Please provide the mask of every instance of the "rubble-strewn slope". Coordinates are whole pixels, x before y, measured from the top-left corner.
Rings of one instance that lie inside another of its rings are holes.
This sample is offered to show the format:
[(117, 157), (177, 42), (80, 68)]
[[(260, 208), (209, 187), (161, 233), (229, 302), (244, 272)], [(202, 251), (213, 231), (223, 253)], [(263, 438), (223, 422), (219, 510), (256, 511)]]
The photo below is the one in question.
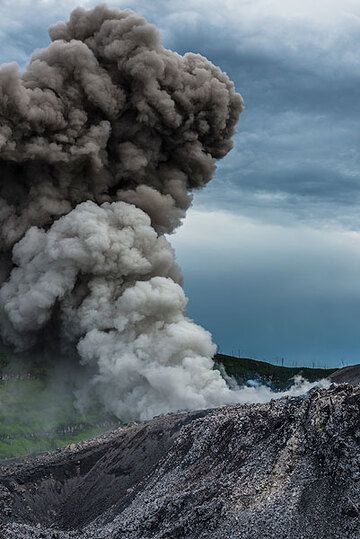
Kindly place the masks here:
[(360, 387), (334, 386), (327, 390), (315, 390), (306, 398), (285, 399), (261, 405), (239, 405), (198, 412), (173, 414), (118, 430), (107, 436), (50, 454), (7, 463), (0, 467), (1, 538), (12, 539), (31, 538), (131, 539), (220, 538), (249, 539), (282, 538), (303, 539), (358, 538), (360, 534), (359, 514), (360, 508)]
[(357, 365), (353, 365), (345, 367), (334, 372), (328, 377), (330, 381), (338, 384), (345, 383), (356, 385), (360, 385), (360, 366), (358, 363)]

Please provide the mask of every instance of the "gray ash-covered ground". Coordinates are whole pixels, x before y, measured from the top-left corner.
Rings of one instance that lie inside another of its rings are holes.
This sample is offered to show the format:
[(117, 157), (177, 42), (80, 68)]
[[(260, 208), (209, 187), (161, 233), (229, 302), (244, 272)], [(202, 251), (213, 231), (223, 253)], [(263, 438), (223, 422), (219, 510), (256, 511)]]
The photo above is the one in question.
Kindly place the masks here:
[(5, 463), (0, 468), (0, 539), (46, 538), (117, 539), (233, 538), (237, 539), (264, 538), (320, 539), (360, 537), (360, 464), (359, 453), (360, 431), (360, 388), (342, 384), (326, 390), (314, 390), (306, 397), (289, 398), (264, 404), (231, 406), (198, 412), (172, 414), (121, 429), (97, 439), (51, 453)]
[(354, 385), (360, 385), (360, 365), (358, 364), (356, 365), (351, 365), (335, 371), (328, 377), (330, 381), (339, 384), (344, 383), (348, 383)]

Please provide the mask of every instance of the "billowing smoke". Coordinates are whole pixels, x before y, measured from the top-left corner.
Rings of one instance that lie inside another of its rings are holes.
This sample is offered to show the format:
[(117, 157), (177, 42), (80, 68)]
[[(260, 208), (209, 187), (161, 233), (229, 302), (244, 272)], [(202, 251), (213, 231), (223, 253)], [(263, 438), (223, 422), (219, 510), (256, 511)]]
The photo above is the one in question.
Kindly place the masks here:
[(144, 418), (172, 410), (213, 406), (239, 400), (218, 372), (212, 369), (215, 349), (210, 334), (185, 317), (186, 298), (181, 287), (181, 274), (175, 262), (173, 250), (163, 234), (173, 232), (180, 224), (191, 201), (191, 191), (205, 185), (214, 173), (215, 161), (228, 153), (243, 101), (228, 77), (204, 57), (190, 53), (182, 56), (165, 49), (161, 44), (157, 30), (134, 12), (113, 10), (101, 5), (93, 10), (75, 9), (68, 23), (59, 23), (49, 29), (52, 43), (48, 48), (36, 51), (23, 75), (13, 63), (0, 68), (0, 285), (0, 312), (2, 341), (24, 351), (56, 337), (64, 353), (76, 349), (81, 362), (90, 366), (93, 373), (89, 384), (109, 409), (123, 419)]
[[(127, 11), (115, 11), (101, 6), (89, 11), (75, 9), (68, 23), (59, 23), (50, 29), (52, 45), (35, 53), (24, 73), (20, 73), (16, 65), (4, 65), (0, 69), (0, 329), (2, 341), (18, 350), (50, 345), (60, 348), (59, 357), (70, 356), (88, 367), (83, 372), (92, 373), (85, 386), (100, 397), (107, 408), (123, 420), (146, 418), (172, 410), (209, 407), (234, 402), (261, 401), (282, 395), (265, 388), (236, 388), (213, 368), (214, 347), (210, 334), (185, 317), (186, 301), (173, 251), (164, 234), (173, 232), (180, 224), (191, 201), (191, 190), (204, 186), (213, 176), (216, 160), (225, 156), (232, 146), (231, 140), (243, 102), (228, 77), (206, 59), (194, 54), (179, 55), (163, 48), (155, 28), (138, 15)], [(290, 394), (299, 394), (311, 386), (298, 382)]]

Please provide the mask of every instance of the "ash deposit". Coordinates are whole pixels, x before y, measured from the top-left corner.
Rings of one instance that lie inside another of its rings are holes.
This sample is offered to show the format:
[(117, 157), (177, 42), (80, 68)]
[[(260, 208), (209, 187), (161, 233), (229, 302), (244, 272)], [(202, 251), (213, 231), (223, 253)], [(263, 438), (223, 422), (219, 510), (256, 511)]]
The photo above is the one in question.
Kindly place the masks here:
[(235, 405), (202, 411), (175, 413), (117, 430), (107, 436), (51, 453), (4, 464), (0, 469), (1, 501), (1, 528), (4, 539), (55, 538), (103, 539), (220, 538), (248, 539), (263, 538), (323, 539), (334, 538), (358, 539), (360, 532), (359, 518), (360, 504), (359, 428), (360, 389), (346, 384), (324, 389), (314, 389), (305, 397), (286, 398), (265, 404)]

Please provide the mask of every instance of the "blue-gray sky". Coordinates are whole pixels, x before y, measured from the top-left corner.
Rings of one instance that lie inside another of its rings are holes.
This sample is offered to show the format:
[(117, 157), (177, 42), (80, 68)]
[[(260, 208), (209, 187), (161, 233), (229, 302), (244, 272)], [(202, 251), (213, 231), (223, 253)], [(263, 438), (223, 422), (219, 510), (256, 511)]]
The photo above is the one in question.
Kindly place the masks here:
[[(194, 205), (184, 225), (171, 239), (176, 248), (185, 276), (185, 287), (189, 297), (189, 315), (210, 330), (222, 351), (273, 360), (284, 357), (288, 363), (329, 365), (360, 362), (360, 221), (359, 216), (360, 194), (360, 101), (358, 96), (360, 79), (360, 2), (348, 0), (215, 0), (121, 1), (110, 5), (137, 10), (159, 27), (166, 46), (182, 53), (191, 50), (205, 55), (230, 75), (244, 99), (246, 108), (241, 117), (233, 151), (220, 163), (215, 177), (205, 190), (196, 194)], [(15, 61), (24, 66), (34, 48), (47, 46), (47, 25), (67, 17), (75, 5), (93, 6), (96, 2), (78, 2), (71, 0), (0, 0), (0, 62)]]

